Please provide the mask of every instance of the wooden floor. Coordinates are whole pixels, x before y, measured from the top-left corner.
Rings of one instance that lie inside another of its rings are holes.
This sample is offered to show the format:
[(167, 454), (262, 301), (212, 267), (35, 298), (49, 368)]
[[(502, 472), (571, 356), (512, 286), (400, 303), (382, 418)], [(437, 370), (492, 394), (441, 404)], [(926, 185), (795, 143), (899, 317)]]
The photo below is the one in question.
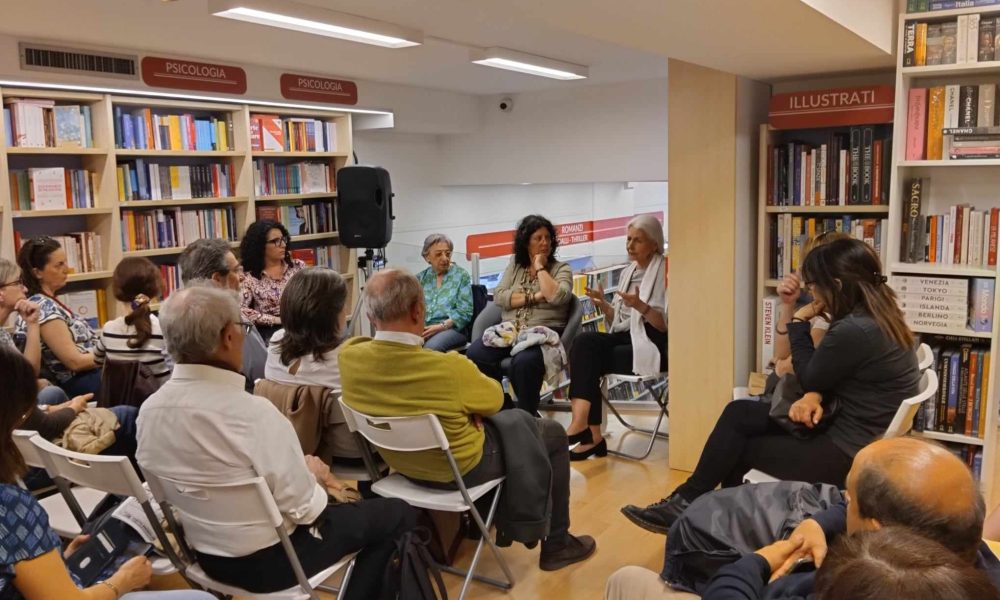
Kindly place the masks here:
[[(597, 551), (590, 559), (556, 572), (544, 572), (538, 569), (539, 549), (529, 550), (518, 544), (501, 550), (515, 576), (515, 587), (508, 593), (474, 581), (466, 598), (475, 599), (532, 600), (543, 598), (550, 600), (582, 600), (601, 599), (607, 577), (621, 566), (635, 564), (659, 571), (662, 565), (665, 538), (638, 528), (621, 515), (619, 508), (626, 504), (646, 505), (663, 497), (686, 478), (687, 474), (667, 468), (667, 442), (662, 440), (657, 442), (650, 457), (641, 462), (610, 457), (571, 463), (571, 533), (592, 535), (597, 541)], [(609, 429), (609, 444), (613, 449), (620, 446), (633, 452), (645, 448), (648, 438), (635, 434), (622, 435), (623, 429), (615, 422)], [(501, 571), (485, 548), (478, 572), (499, 577)], [(456, 599), (462, 583), (460, 578), (444, 574), (449, 596)], [(465, 541), (457, 566), (467, 566), (476, 542)], [(156, 581), (158, 589), (173, 588), (180, 578)], [(637, 424), (651, 427), (654, 419), (641, 416), (634, 418)], [(551, 416), (564, 423), (568, 423), (568, 415), (557, 413)], [(333, 597), (321, 594), (324, 599)]]

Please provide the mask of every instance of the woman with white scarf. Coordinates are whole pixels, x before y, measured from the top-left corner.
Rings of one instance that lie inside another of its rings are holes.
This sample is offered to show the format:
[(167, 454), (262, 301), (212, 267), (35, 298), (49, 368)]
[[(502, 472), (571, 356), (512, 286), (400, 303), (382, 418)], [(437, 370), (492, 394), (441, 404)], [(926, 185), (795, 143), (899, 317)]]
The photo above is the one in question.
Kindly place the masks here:
[(611, 303), (607, 302), (603, 288), (588, 289), (587, 294), (604, 315), (609, 333), (586, 332), (576, 336), (570, 352), (570, 394), (572, 406), (572, 420), (567, 430), (569, 444), (578, 444), (570, 453), (571, 460), (584, 460), (594, 455), (602, 457), (607, 455), (607, 445), (601, 434), (602, 412), (600, 378), (611, 373), (653, 375), (666, 370), (667, 321), (663, 231), (661, 222), (651, 216), (641, 214), (628, 223), (626, 249), (632, 262), (621, 274), (617, 293)]

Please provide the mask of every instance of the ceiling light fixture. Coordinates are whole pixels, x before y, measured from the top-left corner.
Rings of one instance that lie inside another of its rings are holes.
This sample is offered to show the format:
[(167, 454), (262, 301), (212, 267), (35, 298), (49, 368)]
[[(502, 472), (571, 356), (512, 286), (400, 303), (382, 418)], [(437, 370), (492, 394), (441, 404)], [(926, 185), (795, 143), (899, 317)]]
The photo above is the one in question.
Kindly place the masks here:
[(569, 80), (584, 79), (588, 77), (589, 71), (587, 67), (534, 55), (497, 47), (493, 47), (482, 50), (472, 50), (470, 58), (471, 62), (482, 65), (538, 76), (561, 80)]
[(389, 48), (401, 48), (423, 44), (423, 34), (418, 31), (383, 22), (293, 2), (276, 2), (272, 0), (210, 0), (208, 7), (212, 15), (241, 21), (270, 26)]

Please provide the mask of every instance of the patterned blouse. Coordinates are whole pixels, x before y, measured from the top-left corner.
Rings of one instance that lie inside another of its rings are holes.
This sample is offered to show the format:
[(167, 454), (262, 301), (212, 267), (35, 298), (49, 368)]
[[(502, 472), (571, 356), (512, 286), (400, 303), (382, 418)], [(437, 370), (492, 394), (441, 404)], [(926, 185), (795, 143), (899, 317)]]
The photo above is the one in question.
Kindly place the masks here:
[(418, 273), (417, 278), (424, 290), (426, 307), (425, 326), (440, 323), (450, 318), (454, 324), (454, 329), (461, 330), (470, 322), (473, 310), (472, 289), (472, 282), (469, 273), (461, 267), (453, 264), (443, 278), (441, 286), (437, 287), (437, 276), (433, 267), (429, 267)]
[(280, 298), (283, 290), (290, 278), (305, 266), (305, 262), (293, 258), (293, 265), (285, 268), (283, 276), (279, 279), (274, 279), (262, 271), (260, 280), (249, 273), (244, 273), (241, 280), (241, 309), (243, 317), (256, 325), (271, 326), (281, 325), (280, 314)]
[(15, 576), (14, 567), (17, 563), (33, 559), (46, 554), (54, 549), (61, 550), (61, 541), (50, 527), (47, 514), (30, 492), (12, 484), (0, 484), (0, 600), (21, 600), (22, 596), (14, 586), (13, 581)]
[[(84, 319), (76, 315), (60, 302), (44, 294), (36, 294), (31, 296), (29, 300), (39, 305), (39, 325), (43, 325), (49, 321), (60, 320), (64, 322), (68, 328), (74, 343), (82, 354), (91, 352), (95, 346), (97, 338), (95, 333)], [(47, 371), (58, 383), (64, 383), (73, 377), (75, 373), (62, 364), (53, 352), (43, 341), (41, 347), (41, 358), (43, 371)], [(28, 324), (18, 316), (16, 324), (16, 332), (26, 334)]]

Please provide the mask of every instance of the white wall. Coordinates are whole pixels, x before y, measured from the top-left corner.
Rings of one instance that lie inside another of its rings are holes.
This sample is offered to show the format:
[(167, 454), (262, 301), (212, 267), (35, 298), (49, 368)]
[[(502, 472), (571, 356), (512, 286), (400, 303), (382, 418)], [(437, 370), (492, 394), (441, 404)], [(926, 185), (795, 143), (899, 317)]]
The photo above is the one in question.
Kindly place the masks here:
[(894, 49), (893, 39), (896, 28), (895, 18), (897, 13), (896, 0), (801, 0), (813, 8), (890, 55)]

